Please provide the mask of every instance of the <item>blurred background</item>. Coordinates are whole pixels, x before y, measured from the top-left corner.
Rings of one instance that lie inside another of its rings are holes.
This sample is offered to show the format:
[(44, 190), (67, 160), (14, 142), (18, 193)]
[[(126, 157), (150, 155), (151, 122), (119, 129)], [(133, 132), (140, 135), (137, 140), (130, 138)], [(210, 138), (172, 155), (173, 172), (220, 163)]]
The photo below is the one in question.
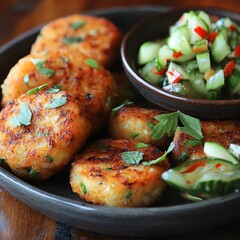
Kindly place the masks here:
[(182, 1), (178, 0), (1, 0), (0, 5), (0, 46), (20, 34), (34, 27), (47, 22), (56, 18), (74, 13), (95, 9), (123, 6), (150, 5), (158, 5), (176, 7), (181, 7), (185, 6), (189, 7), (198, 6), (204, 6), (217, 7), (240, 12), (240, 0), (229, 0), (225, 1), (215, 0), (203, 0), (199, 1), (193, 0), (186, 0)]

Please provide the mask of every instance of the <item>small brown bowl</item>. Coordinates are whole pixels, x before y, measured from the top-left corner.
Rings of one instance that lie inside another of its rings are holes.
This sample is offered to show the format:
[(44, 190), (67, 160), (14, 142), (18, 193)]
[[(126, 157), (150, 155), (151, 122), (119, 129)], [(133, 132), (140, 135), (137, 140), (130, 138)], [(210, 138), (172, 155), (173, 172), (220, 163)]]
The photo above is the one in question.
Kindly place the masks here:
[[(126, 35), (123, 40), (121, 48), (121, 56), (124, 69), (129, 79), (140, 94), (153, 103), (161, 107), (171, 111), (175, 111), (179, 110), (185, 113), (196, 117), (205, 118), (240, 118), (240, 99), (228, 100), (215, 100), (197, 99), (183, 96), (168, 92), (148, 82), (139, 74), (137, 60), (138, 50), (142, 43), (159, 38), (163, 38), (167, 36), (169, 27), (175, 23), (184, 12), (187, 12), (192, 9), (187, 9), (177, 9), (169, 12), (156, 14), (153, 15), (144, 19), (133, 27)], [(205, 8), (200, 8), (197, 10), (202, 10), (211, 15), (215, 15), (221, 17), (228, 17), (239, 24), (240, 22), (240, 14), (221, 9)]]

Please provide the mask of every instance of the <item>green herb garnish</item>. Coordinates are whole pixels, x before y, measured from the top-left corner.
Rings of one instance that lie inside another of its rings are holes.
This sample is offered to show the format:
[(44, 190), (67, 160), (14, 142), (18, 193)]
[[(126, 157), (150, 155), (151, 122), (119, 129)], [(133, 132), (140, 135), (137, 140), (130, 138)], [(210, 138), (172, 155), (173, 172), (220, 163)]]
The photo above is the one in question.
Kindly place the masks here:
[(26, 126), (31, 124), (30, 119), (31, 121), (32, 115), (32, 114), (26, 103), (25, 103), (20, 100), (19, 101), (21, 105), (20, 111), (17, 117), (11, 119), (12, 123), (16, 126), (26, 125), (24, 126)]
[(91, 67), (95, 69), (98, 69), (99, 67), (99, 65), (97, 61), (91, 58), (88, 58), (84, 60), (85, 64), (86, 64)]
[(3, 164), (4, 160), (4, 158), (0, 158), (0, 164)]
[(48, 84), (44, 84), (40, 86), (29, 90), (26, 94), (26, 95), (30, 95), (36, 93), (40, 91), (46, 87), (48, 86)]
[(48, 161), (49, 160), (50, 163), (54, 162), (54, 158), (52, 156), (48, 155), (45, 157)]
[(136, 146), (138, 148), (145, 148), (149, 146), (149, 144), (141, 143), (137, 143)]
[[(155, 118), (159, 121), (152, 130), (152, 131), (151, 135), (154, 141), (159, 140), (166, 134), (170, 136), (174, 135), (175, 131), (178, 130), (183, 132), (199, 140), (203, 138), (203, 135), (201, 131), (201, 124), (199, 119), (192, 117), (182, 113), (179, 111), (167, 114), (163, 114), (155, 116)], [(179, 119), (180, 121), (184, 127), (178, 127)]]
[(113, 117), (119, 110), (125, 106), (127, 106), (132, 104), (135, 103), (129, 100), (127, 98), (122, 104), (117, 107), (113, 108), (111, 112), (111, 116)]
[(165, 151), (163, 155), (160, 157), (154, 160), (148, 161), (146, 161), (142, 162), (143, 165), (148, 166), (155, 164), (157, 164), (166, 159), (167, 154), (168, 154), (173, 150), (174, 146), (174, 142), (171, 142), (171, 143), (168, 148), (167, 151)]
[(123, 152), (121, 155), (122, 160), (123, 160), (128, 164), (139, 164), (139, 163), (143, 158), (144, 153), (143, 153), (136, 151), (131, 151), (127, 152)]
[(29, 85), (29, 79), (30, 81), (29, 74), (26, 74), (23, 79), (25, 84), (28, 85)]
[(55, 73), (54, 70), (50, 69), (45, 67), (45, 60), (41, 59), (31, 59), (31, 61), (36, 67), (39, 72), (44, 75), (48, 77), (50, 77)]
[(131, 138), (133, 138), (133, 139), (137, 137), (138, 135), (139, 137), (139, 133), (131, 133)]
[(57, 98), (52, 99), (51, 102), (46, 108), (50, 109), (52, 108), (56, 108), (61, 106), (65, 104), (66, 104), (67, 100), (67, 99), (66, 95), (65, 97)]
[(39, 172), (35, 170), (28, 168), (27, 169), (27, 170), (30, 176), (35, 176), (39, 174)]
[(125, 193), (125, 197), (126, 199), (130, 199), (132, 196), (132, 191), (128, 190), (126, 194)]
[(84, 194), (87, 194), (88, 192), (88, 191), (84, 183), (82, 182), (81, 181), (80, 185)]
[(177, 157), (177, 160), (180, 161), (184, 161), (188, 159), (189, 155), (187, 152), (183, 152), (181, 156)]
[(70, 27), (73, 29), (77, 29), (83, 27), (85, 24), (85, 22), (80, 20), (81, 21), (77, 21), (73, 23), (72, 23)]
[(202, 141), (197, 139), (190, 139), (184, 142), (184, 146), (188, 146), (186, 147), (191, 146), (193, 147), (198, 146), (202, 144)]
[(112, 170), (112, 168), (110, 167), (108, 167), (103, 170), (107, 171)]
[(80, 37), (63, 37), (62, 40), (63, 43), (68, 45), (71, 44), (78, 43), (82, 41), (84, 39)]

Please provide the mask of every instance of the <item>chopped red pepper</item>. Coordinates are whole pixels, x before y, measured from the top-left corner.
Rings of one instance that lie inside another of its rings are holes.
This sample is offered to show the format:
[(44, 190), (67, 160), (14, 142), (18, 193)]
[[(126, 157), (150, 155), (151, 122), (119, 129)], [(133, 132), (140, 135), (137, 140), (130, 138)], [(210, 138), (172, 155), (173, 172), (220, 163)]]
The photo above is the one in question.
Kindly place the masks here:
[(167, 67), (162, 68), (159, 72), (156, 68), (154, 68), (152, 70), (152, 72), (157, 75), (163, 75), (167, 69)]
[(229, 28), (231, 31), (235, 31), (236, 29), (235, 25), (233, 24), (232, 23), (229, 27)]
[(208, 32), (200, 26), (197, 27), (193, 30), (202, 38), (206, 38), (208, 36)]
[(234, 54), (236, 57), (240, 57), (240, 46), (236, 46), (235, 51), (234, 49)]
[(181, 80), (182, 76), (182, 74), (174, 70), (169, 70), (171, 71), (166, 72), (166, 75), (168, 79), (168, 82), (171, 84), (177, 83)]
[(224, 68), (224, 73), (225, 77), (229, 76), (229, 74), (230, 76), (234, 68), (235, 64), (234, 60), (232, 60), (226, 64)]
[(198, 161), (198, 162), (191, 164), (190, 165), (185, 171), (181, 172), (182, 174), (186, 173), (190, 173), (194, 171), (199, 167), (203, 167), (207, 164), (206, 163), (205, 161)]
[(223, 165), (220, 163), (219, 163), (215, 165), (216, 170), (217, 169)]
[(182, 56), (182, 52), (180, 51), (178, 52), (173, 52), (172, 56), (175, 58), (178, 58)]
[(211, 32), (213, 33), (209, 33), (208, 38), (209, 42), (213, 43), (218, 34), (218, 32)]

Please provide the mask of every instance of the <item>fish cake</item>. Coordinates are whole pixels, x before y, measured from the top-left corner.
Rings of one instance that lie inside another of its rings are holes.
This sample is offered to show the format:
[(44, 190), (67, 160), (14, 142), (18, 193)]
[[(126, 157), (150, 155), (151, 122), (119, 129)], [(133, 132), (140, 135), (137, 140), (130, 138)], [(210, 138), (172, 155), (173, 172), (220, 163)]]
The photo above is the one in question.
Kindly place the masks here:
[(70, 49), (61, 49), (54, 51), (49, 51), (44, 55), (40, 56), (31, 54), (19, 60), (19, 61), (10, 71), (2, 86), (2, 95), (3, 93), (2, 105), (5, 106), (10, 101), (17, 98), (22, 94), (33, 88), (37, 87), (43, 84), (47, 84), (50, 86), (57, 85), (75, 98), (87, 114), (93, 125), (93, 131), (101, 129), (107, 120), (110, 111), (112, 107), (112, 100), (114, 96), (115, 86), (110, 72), (104, 69), (101, 65), (91, 66), (91, 59), (83, 54)]
[(174, 141), (175, 145), (172, 153), (174, 161), (177, 164), (183, 161), (188, 160), (200, 159), (207, 156), (206, 155), (203, 150), (204, 144), (206, 142), (215, 142), (220, 144), (227, 149), (231, 143), (240, 145), (240, 120), (210, 120), (206, 121), (201, 121), (202, 128), (202, 132), (204, 137), (202, 141), (198, 141), (194, 140), (191, 136), (177, 130), (174, 137)]
[(49, 23), (41, 29), (40, 35), (32, 46), (31, 53), (44, 53), (51, 49), (70, 48), (74, 50), (78, 50), (88, 56), (94, 59), (98, 62), (105, 67), (110, 67), (119, 57), (119, 52), (122, 35), (120, 31), (113, 23), (106, 19), (94, 16), (80, 15), (77, 14), (57, 19)]
[(160, 140), (154, 141), (151, 136), (152, 128), (151, 130), (151, 125), (159, 123), (155, 118), (155, 116), (165, 113), (167, 111), (160, 109), (151, 109), (133, 106), (129, 106), (127, 107), (123, 107), (115, 114), (111, 118), (108, 127), (109, 132), (109, 136), (114, 139), (133, 139), (137, 141), (156, 146), (160, 147), (162, 149), (166, 148), (170, 144), (170, 139), (165, 134)]
[(70, 176), (70, 182), (73, 192), (77, 193), (82, 199), (95, 204), (102, 205), (120, 207), (141, 207), (150, 205), (154, 202), (159, 199), (165, 187), (165, 182), (161, 179), (161, 174), (169, 168), (168, 160), (167, 159), (155, 165), (145, 166), (142, 164), (135, 164), (131, 165), (126, 163), (122, 158), (122, 153), (126, 152), (135, 151), (139, 153), (143, 153), (143, 160), (146, 161), (156, 159), (164, 154), (155, 147), (151, 146), (143, 148), (136, 147), (138, 142), (133, 140), (121, 140), (103, 139), (105, 140), (100, 140), (87, 147), (86, 150), (76, 157), (72, 165)]
[(0, 113), (0, 156), (16, 175), (22, 178), (27, 179), (44, 180), (61, 171), (68, 163), (72, 161), (78, 151), (84, 144), (90, 134), (91, 126), (89, 120), (85, 117), (84, 113), (72, 96), (63, 91), (56, 93), (39, 92), (31, 95), (22, 94), (19, 98), (9, 103)]

